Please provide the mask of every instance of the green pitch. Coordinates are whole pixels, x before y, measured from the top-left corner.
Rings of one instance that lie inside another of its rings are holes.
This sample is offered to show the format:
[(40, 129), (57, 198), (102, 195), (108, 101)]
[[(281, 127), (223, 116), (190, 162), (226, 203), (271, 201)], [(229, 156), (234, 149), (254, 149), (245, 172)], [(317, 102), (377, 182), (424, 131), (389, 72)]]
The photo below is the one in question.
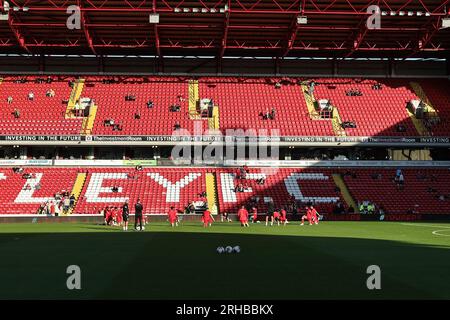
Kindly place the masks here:
[[(263, 224), (255, 224), (245, 229), (234, 223), (215, 223), (212, 228), (206, 229), (195, 223), (187, 223), (173, 229), (164, 223), (149, 224), (143, 232), (123, 231), (119, 228), (85, 224), (0, 224), (0, 299), (202, 299), (439, 299), (450, 299), (450, 224), (433, 223), (347, 222), (324, 222), (317, 226), (301, 226), (296, 222), (284, 227), (267, 227)], [(78, 265), (81, 269), (81, 290), (68, 290), (66, 285), (68, 265)], [(381, 290), (367, 290), (366, 282), (370, 275), (365, 272), (370, 264), (381, 267)], [(216, 247), (229, 245), (242, 247), (240, 254), (217, 254)]]

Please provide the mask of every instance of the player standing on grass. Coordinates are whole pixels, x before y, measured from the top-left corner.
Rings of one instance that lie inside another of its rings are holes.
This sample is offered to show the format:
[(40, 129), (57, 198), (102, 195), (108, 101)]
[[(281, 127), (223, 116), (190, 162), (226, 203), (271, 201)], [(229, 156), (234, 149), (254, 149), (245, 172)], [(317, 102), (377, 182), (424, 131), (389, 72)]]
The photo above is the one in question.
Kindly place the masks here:
[(177, 211), (177, 209), (176, 211), (172, 205), (168, 213), (169, 224), (170, 223), (172, 227), (177, 226), (178, 226)]
[(241, 226), (245, 227), (249, 227), (248, 220), (248, 216), (249, 214), (247, 210), (246, 210), (244, 206), (242, 206), (240, 210), (238, 212), (238, 217), (241, 223)]
[(271, 225), (273, 224), (273, 220), (274, 206), (273, 200), (270, 200), (270, 203), (269, 201), (267, 210), (266, 219), (266, 226), (268, 226), (269, 218), (271, 219)]
[(128, 200), (126, 200), (122, 207), (122, 212), (123, 226), (123, 230), (126, 231), (128, 230), (128, 223), (129, 213)]
[(202, 217), (203, 225), (205, 228), (209, 226), (210, 228), (212, 224), (212, 223), (214, 220), (214, 219), (211, 214), (211, 213), (207, 208), (204, 212)]
[(142, 221), (143, 223), (142, 217), (143, 207), (141, 203), (140, 204), (140, 199), (138, 199), (135, 205), (135, 225), (134, 227), (136, 231), (137, 229), (138, 231), (137, 226), (139, 220), (140, 227), (139, 229), (141, 232), (143, 229)]
[(257, 221), (257, 217), (258, 219), (257, 214), (258, 216), (257, 212), (257, 208), (255, 207), (254, 207), (252, 209), (252, 223), (256, 223)]

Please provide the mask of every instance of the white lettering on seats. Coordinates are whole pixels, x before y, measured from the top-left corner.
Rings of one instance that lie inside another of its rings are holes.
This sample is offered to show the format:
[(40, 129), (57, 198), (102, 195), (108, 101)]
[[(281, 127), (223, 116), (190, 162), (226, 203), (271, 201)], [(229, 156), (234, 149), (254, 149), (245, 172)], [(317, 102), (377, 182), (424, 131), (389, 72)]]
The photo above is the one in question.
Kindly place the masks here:
[[(32, 178), (28, 179), (25, 180), (24, 186), (20, 192), (19, 193), (14, 202), (17, 203), (42, 203), (55, 198), (53, 196), (49, 197), (32, 198), (35, 191), (35, 186), (41, 181), (43, 174), (44, 173), (35, 173), (36, 178)], [(27, 185), (29, 185), (29, 188), (26, 188)]]
[(182, 188), (183, 188), (196, 179), (201, 176), (201, 173), (190, 173), (175, 183), (173, 183), (158, 173), (150, 173), (146, 174), (167, 190), (166, 197), (166, 202), (171, 203), (180, 202), (180, 192)]
[(300, 184), (296, 181), (301, 180), (329, 180), (329, 177), (321, 173), (293, 173), (284, 180), (287, 191), (297, 199), (303, 202), (308, 202), (327, 203), (336, 202), (340, 199), (337, 197), (322, 197), (318, 196), (312, 197), (305, 197), (301, 191)]
[[(237, 203), (237, 198), (235, 190), (235, 186), (234, 182), (236, 175), (232, 173), (221, 173), (220, 176), (221, 182), (221, 186), (223, 198), (225, 203)], [(256, 180), (262, 178), (266, 179), (267, 174), (261, 173), (249, 173), (246, 175), (246, 179), (251, 180)], [(245, 193), (254, 192), (250, 186), (247, 190), (244, 190)]]
[[(100, 193), (113, 193), (112, 188), (113, 186), (106, 187), (102, 186), (103, 180), (107, 179), (116, 180), (124, 180), (128, 178), (126, 173), (92, 173), (86, 192), (85, 197), (87, 203), (100, 202), (124, 202), (130, 198), (126, 197), (99, 197)], [(121, 193), (123, 188), (119, 188), (119, 191), (116, 193)]]
[(4, 173), (0, 173), (0, 180), (6, 180), (7, 177), (6, 177)]

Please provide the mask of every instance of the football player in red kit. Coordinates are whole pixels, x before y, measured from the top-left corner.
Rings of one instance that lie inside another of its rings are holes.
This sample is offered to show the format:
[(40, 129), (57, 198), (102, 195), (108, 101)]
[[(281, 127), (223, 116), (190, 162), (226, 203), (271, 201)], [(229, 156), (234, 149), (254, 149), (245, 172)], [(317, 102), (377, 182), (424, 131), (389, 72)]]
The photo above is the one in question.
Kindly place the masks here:
[(280, 215), (281, 213), (280, 218), (281, 223), (285, 226), (287, 222), (287, 211), (283, 208), (282, 210), (281, 208)]
[(315, 224), (317, 225), (319, 220), (319, 215), (317, 211), (313, 206), (312, 204), (310, 207), (310, 214), (311, 218), (310, 223)]
[(245, 227), (249, 227), (248, 221), (248, 217), (249, 213), (248, 212), (243, 205), (240, 210), (238, 212), (238, 216), (241, 223), (241, 226)]
[(254, 207), (252, 209), (252, 223), (256, 223), (257, 221), (258, 216), (257, 209), (258, 208)]
[(211, 214), (211, 212), (207, 209), (206, 209), (203, 214), (202, 218), (203, 226), (206, 227), (211, 226), (214, 219)]
[(117, 225), (121, 226), (123, 222), (122, 215), (122, 211), (120, 207), (116, 207), (116, 211), (117, 213), (116, 217)]
[(178, 210), (175, 210), (173, 206), (169, 209), (168, 216), (169, 222), (172, 227), (177, 226), (178, 226), (177, 211)]
[(309, 206), (305, 207), (306, 211), (304, 215), (302, 216), (301, 221), (301, 226), (305, 225), (304, 224), (304, 220), (306, 219), (308, 220), (310, 225), (312, 225), (311, 215), (311, 211), (309, 207), (307, 207)]
[(105, 221), (106, 225), (110, 226), (109, 225), (112, 223), (112, 212), (109, 206), (108, 205), (105, 209)]
[(275, 210), (272, 217), (272, 218), (271, 224), (272, 226), (274, 221), (277, 222), (278, 226), (280, 225), (280, 219), (281, 215), (279, 211), (280, 210)]

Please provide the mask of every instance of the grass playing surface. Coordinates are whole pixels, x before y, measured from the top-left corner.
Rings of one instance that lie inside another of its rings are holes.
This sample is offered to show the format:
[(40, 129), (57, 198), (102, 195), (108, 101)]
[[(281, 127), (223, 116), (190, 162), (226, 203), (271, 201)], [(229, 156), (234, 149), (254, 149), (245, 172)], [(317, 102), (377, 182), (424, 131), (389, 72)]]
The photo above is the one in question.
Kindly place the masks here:
[[(439, 223), (349, 222), (323, 222), (317, 226), (301, 226), (296, 222), (284, 227), (267, 227), (263, 224), (255, 224), (245, 229), (237, 223), (215, 223), (212, 228), (204, 229), (197, 223), (186, 223), (174, 229), (163, 223), (149, 224), (144, 232), (124, 231), (118, 228), (87, 224), (0, 224), (0, 299), (243, 299), (450, 299), (450, 224)], [(81, 269), (81, 290), (68, 290), (66, 286), (66, 267), (77, 264)], [(366, 270), (369, 265), (378, 265), (381, 269), (381, 290), (368, 290), (366, 286), (367, 275)], [(242, 247), (240, 254), (217, 254), (216, 247), (229, 245)]]

